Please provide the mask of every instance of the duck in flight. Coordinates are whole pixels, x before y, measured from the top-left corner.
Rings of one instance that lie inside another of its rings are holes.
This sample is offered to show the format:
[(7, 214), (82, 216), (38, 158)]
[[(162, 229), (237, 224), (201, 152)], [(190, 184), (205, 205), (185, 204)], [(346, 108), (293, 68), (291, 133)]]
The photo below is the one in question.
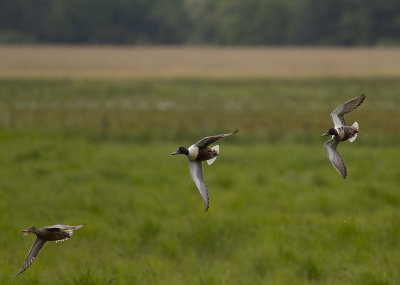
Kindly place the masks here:
[(32, 246), (27, 256), (23, 265), (20, 270), (15, 276), (19, 275), (27, 269), (35, 260), (38, 254), (43, 247), (47, 241), (53, 241), (57, 242), (62, 241), (69, 239), (72, 235), (74, 230), (81, 228), (83, 225), (72, 226), (66, 225), (62, 225), (59, 224), (51, 226), (46, 226), (38, 229), (34, 225), (22, 231), (26, 235), (32, 233), (36, 235), (37, 237)]
[(347, 175), (347, 171), (343, 159), (337, 150), (339, 142), (347, 140), (353, 142), (356, 138), (359, 131), (359, 127), (357, 121), (351, 126), (347, 126), (344, 117), (344, 115), (352, 111), (360, 105), (366, 98), (365, 94), (350, 100), (339, 106), (330, 114), (334, 123), (334, 128), (329, 129), (329, 130), (320, 136), (325, 136), (332, 135), (331, 139), (324, 143), (324, 147), (328, 158), (334, 167), (342, 176), (345, 179)]
[(190, 170), (190, 174), (203, 199), (205, 206), (205, 210), (207, 211), (209, 207), (209, 200), (207, 188), (203, 178), (202, 161), (207, 161), (208, 165), (211, 165), (215, 160), (219, 154), (219, 145), (216, 145), (210, 148), (208, 146), (218, 140), (232, 135), (237, 133), (239, 129), (235, 129), (235, 131), (227, 134), (223, 134), (205, 137), (189, 147), (190, 148), (180, 147), (171, 155), (184, 154), (187, 156), (189, 163)]

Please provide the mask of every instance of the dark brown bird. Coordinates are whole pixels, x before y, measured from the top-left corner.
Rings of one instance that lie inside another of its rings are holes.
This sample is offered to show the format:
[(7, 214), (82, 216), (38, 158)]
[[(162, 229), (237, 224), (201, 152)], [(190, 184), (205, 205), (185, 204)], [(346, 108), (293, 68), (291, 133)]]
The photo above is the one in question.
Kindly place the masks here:
[(184, 147), (180, 147), (171, 155), (181, 154), (185, 154), (189, 160), (190, 174), (203, 199), (205, 206), (205, 210), (207, 211), (209, 207), (208, 191), (203, 178), (202, 161), (207, 161), (208, 165), (210, 165), (214, 162), (217, 157), (219, 153), (219, 145), (216, 145), (210, 148), (208, 146), (218, 140), (232, 135), (237, 133), (239, 129), (235, 129), (235, 131), (227, 134), (223, 134), (212, 136), (206, 137), (202, 139), (196, 143), (192, 145), (187, 149)]
[(332, 135), (331, 139), (324, 143), (324, 147), (328, 158), (336, 170), (341, 174), (344, 179), (347, 177), (347, 171), (343, 159), (337, 150), (339, 142), (347, 140), (353, 142), (356, 138), (359, 131), (359, 127), (357, 121), (351, 126), (347, 126), (344, 117), (344, 115), (352, 111), (356, 108), (363, 102), (366, 97), (364, 94), (360, 96), (350, 100), (339, 106), (330, 114), (334, 123), (335, 127), (330, 129), (320, 136), (325, 136)]
[(47, 241), (53, 241), (57, 242), (62, 241), (69, 239), (72, 235), (74, 230), (81, 228), (83, 225), (72, 226), (66, 225), (62, 225), (59, 224), (51, 226), (46, 226), (38, 229), (34, 225), (22, 231), (26, 235), (32, 233), (36, 235), (37, 237), (32, 246), (28, 254), (22, 267), (19, 272), (15, 276), (20, 274), (26, 270), (35, 260), (38, 254), (43, 247)]

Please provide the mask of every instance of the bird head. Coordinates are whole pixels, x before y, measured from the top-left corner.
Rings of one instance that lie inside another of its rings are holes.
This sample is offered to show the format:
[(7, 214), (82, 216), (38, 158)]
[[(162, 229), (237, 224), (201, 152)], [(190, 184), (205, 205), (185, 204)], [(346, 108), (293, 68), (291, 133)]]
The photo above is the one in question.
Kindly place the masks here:
[(24, 233), (24, 236), (27, 235), (31, 233), (36, 233), (37, 229), (35, 226), (32, 226), (28, 228), (21, 231)]
[(179, 147), (176, 151), (172, 153), (172, 155), (181, 154), (183, 154), (188, 155), (189, 153), (188, 149), (187, 149), (184, 147)]
[(331, 135), (338, 136), (338, 133), (336, 129), (334, 128), (330, 128), (328, 131), (321, 135), (322, 136), (327, 136)]

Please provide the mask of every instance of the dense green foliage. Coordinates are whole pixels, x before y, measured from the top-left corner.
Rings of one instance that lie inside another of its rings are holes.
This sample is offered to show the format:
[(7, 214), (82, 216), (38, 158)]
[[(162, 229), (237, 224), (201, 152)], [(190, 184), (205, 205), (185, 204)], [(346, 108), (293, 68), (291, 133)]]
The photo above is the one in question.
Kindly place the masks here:
[(81, 43), (111, 43), (126, 44), (130, 43), (149, 44), (209, 44), (252, 45), (279, 44), (302, 45), (353, 45), (400, 44), (400, 2), (395, 0), (378, 1), (312, 0), (289, 1), (269, 0), (138, 0), (131, 1), (121, 0), (110, 1), (106, 0), (87, 0), (83, 1), (69, 0), (20, 0), (16, 1), (0, 0), (0, 42)]
[[(400, 83), (398, 79), (332, 80), (122, 80), (118, 81), (74, 80), (0, 80), (0, 243), (1, 247), (0, 284), (327, 284), (396, 284), (400, 282), (398, 237), (400, 233), (399, 195), (400, 171), (399, 129)], [(344, 181), (326, 159), (322, 144), (326, 139), (318, 136), (333, 124), (328, 114), (336, 105), (362, 93), (367, 93), (367, 100), (348, 117), (348, 122), (359, 121), (361, 131), (355, 143), (345, 142), (339, 146), (348, 168), (348, 178)], [(210, 210), (205, 214), (201, 198), (190, 178), (186, 158), (169, 155), (180, 145), (187, 146), (203, 136), (233, 130), (236, 126), (241, 129), (237, 135), (221, 141), (221, 155), (212, 166), (203, 167), (210, 195)], [(33, 236), (23, 237), (20, 231), (31, 225), (43, 226), (57, 223), (72, 224), (86, 223), (85, 227), (76, 231), (72, 239), (62, 243), (46, 245), (31, 268), (16, 278), (12, 278), (22, 264), (33, 240)]]

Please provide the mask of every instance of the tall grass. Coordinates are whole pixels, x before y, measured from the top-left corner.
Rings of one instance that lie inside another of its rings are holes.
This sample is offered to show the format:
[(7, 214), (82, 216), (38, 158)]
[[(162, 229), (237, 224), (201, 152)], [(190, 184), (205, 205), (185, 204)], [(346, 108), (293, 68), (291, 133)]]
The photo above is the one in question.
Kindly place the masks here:
[(397, 131), (400, 127), (400, 84), (397, 78), (392, 79), (364, 79), (342, 80), (334, 79), (316, 80), (196, 80), (192, 79), (158, 80), (112, 80), (108, 81), (94, 80), (0, 80), (0, 128), (15, 130), (55, 131), (66, 135), (81, 133), (100, 139), (108, 136), (114, 139), (141, 141), (190, 139), (194, 136), (207, 135), (211, 132), (222, 132), (238, 127), (243, 131), (237, 139), (251, 141), (255, 139), (270, 142), (294, 141), (306, 142), (332, 125), (329, 113), (338, 105), (349, 99), (363, 94), (367, 95), (366, 104), (347, 116), (349, 124), (358, 119), (362, 131), (369, 139), (362, 142), (378, 143), (382, 136), (398, 140)]
[[(394, 80), (282, 80), (220, 81), (216, 80), (106, 81), (75, 80), (67, 81), (1, 81), (0, 178), (0, 284), (396, 284), (400, 282), (398, 270), (400, 259), (398, 240), (400, 226), (398, 186), (400, 182), (400, 152), (398, 148), (398, 130), (399, 82)], [(338, 146), (348, 168), (348, 178), (343, 180), (326, 158), (319, 135), (333, 124), (328, 115), (335, 106), (362, 93), (367, 93), (367, 100), (347, 118), (349, 122), (356, 120), (360, 123), (361, 131), (355, 143), (344, 143)], [(210, 210), (205, 214), (202, 200), (190, 178), (186, 158), (169, 155), (180, 145), (187, 146), (206, 135), (232, 130), (235, 126), (240, 128), (239, 134), (221, 141), (221, 155), (212, 166), (204, 166), (204, 174), (210, 197)], [(30, 225), (43, 226), (58, 223), (87, 225), (75, 232), (73, 238), (65, 242), (47, 244), (31, 267), (17, 278), (11, 278), (21, 266), (33, 240), (32, 236), (23, 237), (20, 231)], [(102, 119), (106, 113), (109, 122), (103, 126)], [(12, 125), (7, 119), (14, 115)]]

